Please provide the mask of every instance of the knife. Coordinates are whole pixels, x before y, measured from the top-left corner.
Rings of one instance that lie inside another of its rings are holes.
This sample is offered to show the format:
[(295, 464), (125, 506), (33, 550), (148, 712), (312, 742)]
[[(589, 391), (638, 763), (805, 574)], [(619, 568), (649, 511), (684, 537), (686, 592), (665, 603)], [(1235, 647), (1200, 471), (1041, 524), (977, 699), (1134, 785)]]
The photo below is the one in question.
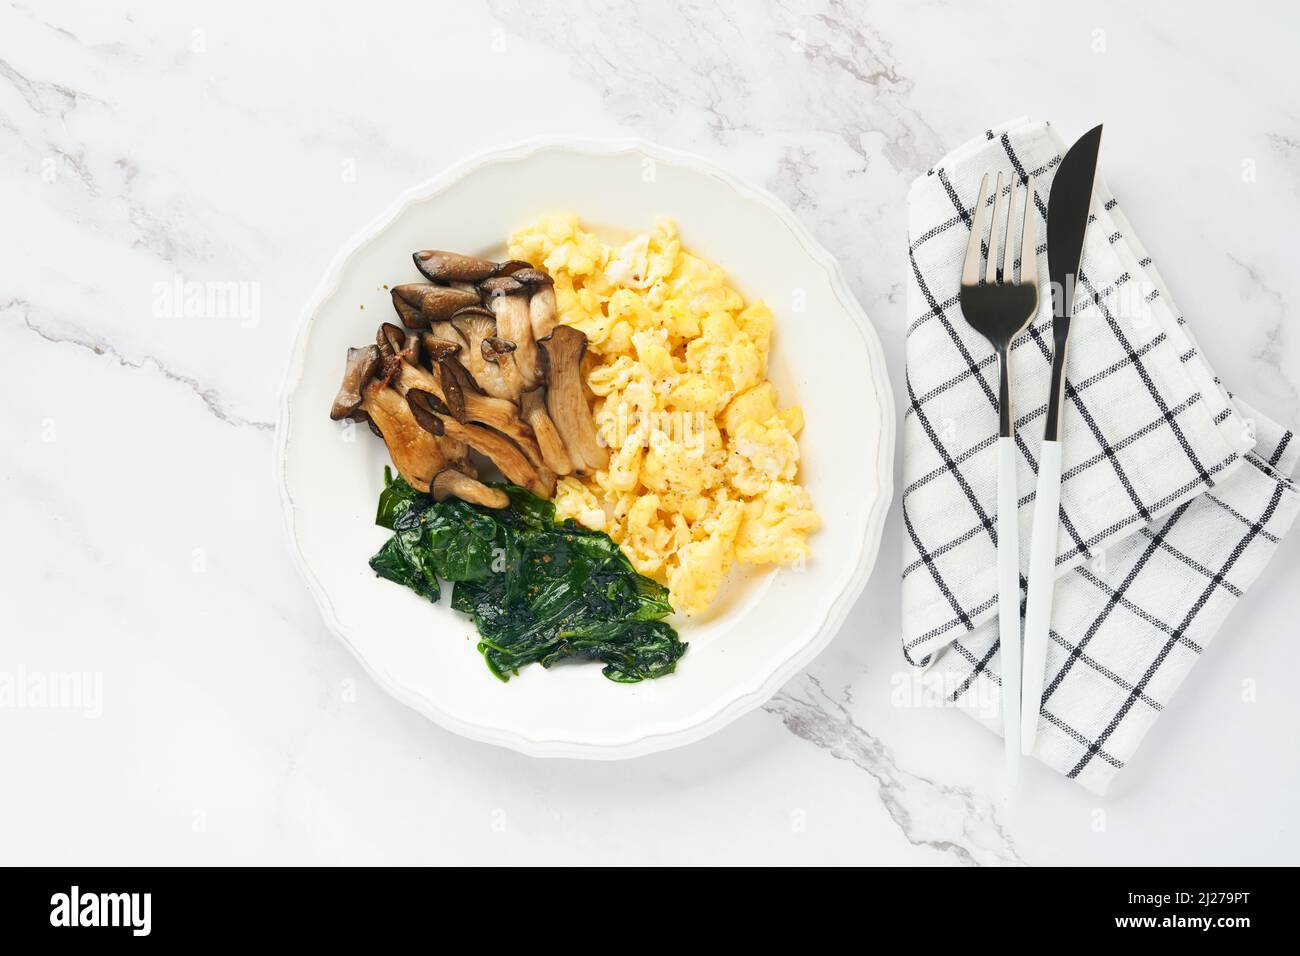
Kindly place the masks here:
[(1032, 755), (1038, 727), (1045, 674), (1057, 551), (1061, 465), (1061, 422), (1068, 340), (1075, 288), (1087, 226), (1102, 131), (1100, 124), (1081, 137), (1066, 153), (1053, 179), (1049, 195), (1047, 225), (1049, 274), (1053, 304), (1053, 353), (1050, 390), (1043, 443), (1040, 455), (1029, 561), (1022, 672), (1021, 753)]

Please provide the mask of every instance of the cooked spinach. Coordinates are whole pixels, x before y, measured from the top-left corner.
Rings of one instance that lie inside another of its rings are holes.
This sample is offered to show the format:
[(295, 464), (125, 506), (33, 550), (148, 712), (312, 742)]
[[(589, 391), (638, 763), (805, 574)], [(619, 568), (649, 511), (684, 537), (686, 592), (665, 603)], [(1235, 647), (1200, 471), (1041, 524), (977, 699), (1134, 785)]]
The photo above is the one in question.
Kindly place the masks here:
[(376, 521), (395, 534), (369, 561), (377, 575), (403, 585), (435, 603), (440, 597), (438, 578), (453, 583), (452, 607), (472, 617), (480, 636), (479, 649), (492, 673), (504, 681), (531, 662), (547, 667), (569, 658), (604, 662), (603, 674), (611, 680), (630, 683), (671, 673), (687, 647), (663, 618), (672, 612), (664, 586), (637, 573), (610, 536), (586, 529), (569, 520), (557, 523), (553, 505), (516, 486), (500, 485), (510, 499), (510, 507), (494, 511), (454, 499), (439, 503), (386, 471)]

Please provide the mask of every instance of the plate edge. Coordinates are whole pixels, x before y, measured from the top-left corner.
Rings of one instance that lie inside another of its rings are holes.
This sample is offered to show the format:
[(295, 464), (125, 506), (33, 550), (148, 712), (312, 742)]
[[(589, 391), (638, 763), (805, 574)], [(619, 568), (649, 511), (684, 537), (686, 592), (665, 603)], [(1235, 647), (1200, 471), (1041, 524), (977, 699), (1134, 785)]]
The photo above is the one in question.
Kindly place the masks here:
[[(289, 550), (330, 631), (345, 645), (365, 670), (385, 691), (443, 728), (473, 740), (499, 745), (531, 756), (588, 759), (627, 759), (698, 742), (767, 701), (780, 687), (810, 663), (830, 644), (863, 590), (877, 561), (886, 517), (893, 498), (893, 465), (896, 437), (895, 407), (882, 345), (872, 323), (849, 288), (838, 262), (811, 234), (783, 202), (767, 190), (745, 183), (711, 160), (634, 137), (607, 140), (561, 136), (543, 136), (483, 149), (404, 191), (388, 208), (357, 231), (333, 258), (299, 316), (279, 397), (273, 463)], [(736, 695), (705, 720), (693, 725), (610, 745), (531, 739), (513, 732), (493, 730), (465, 722), (445, 712), (425, 698), (409, 693), (372, 665), (351, 642), (326, 593), (307, 564), (296, 535), (286, 467), (291, 394), (302, 374), (307, 339), (313, 314), (338, 287), (345, 263), (414, 202), (429, 198), (480, 167), (497, 162), (522, 159), (544, 149), (566, 149), (602, 156), (638, 151), (650, 158), (691, 168), (717, 178), (736, 193), (773, 211), (813, 260), (825, 271), (833, 293), (860, 329), (872, 363), (873, 384), (882, 412), (881, 438), (877, 452), (877, 480), (880, 491), (870, 513), (854, 573), (832, 603), (811, 641), (782, 662), (759, 686)]]

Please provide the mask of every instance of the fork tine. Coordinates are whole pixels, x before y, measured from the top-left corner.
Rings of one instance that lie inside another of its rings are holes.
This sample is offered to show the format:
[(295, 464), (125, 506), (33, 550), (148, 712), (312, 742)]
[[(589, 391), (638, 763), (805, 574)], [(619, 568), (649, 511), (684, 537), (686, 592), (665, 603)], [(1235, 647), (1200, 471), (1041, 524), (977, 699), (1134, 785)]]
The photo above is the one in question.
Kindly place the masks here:
[(1025, 208), (1023, 218), (1021, 252), (1020, 283), (1037, 286), (1036, 243), (1035, 231), (1033, 223), (1034, 201), (1033, 180), (1032, 176), (1027, 176), (1025, 186)]
[(1010, 189), (1006, 219), (1006, 228), (1004, 241), (1005, 259), (1003, 270), (1003, 280), (1005, 284), (1014, 284), (1014, 263), (1016, 256), (1014, 241), (1017, 186), (1016, 177), (1014, 173), (1010, 177)]
[(979, 280), (979, 269), (981, 262), (981, 244), (983, 233), (983, 218), (988, 186), (988, 174), (985, 174), (981, 182), (979, 195), (973, 211), (970, 235), (961, 278), (961, 285), (977, 285)]
[(1001, 249), (1001, 240), (1000, 235), (1002, 203), (1002, 174), (1000, 170), (997, 175), (995, 190), (995, 200), (988, 246), (989, 251), (986, 269), (986, 283), (992, 285), (996, 283), (998, 262)]

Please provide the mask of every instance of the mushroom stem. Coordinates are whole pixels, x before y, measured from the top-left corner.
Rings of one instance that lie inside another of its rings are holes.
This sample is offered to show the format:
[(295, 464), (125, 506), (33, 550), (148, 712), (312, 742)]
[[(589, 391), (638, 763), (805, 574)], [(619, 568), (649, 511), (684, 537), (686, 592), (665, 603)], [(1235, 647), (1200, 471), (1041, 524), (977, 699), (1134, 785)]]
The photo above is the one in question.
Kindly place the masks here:
[(494, 509), (501, 509), (509, 506), (509, 497), (499, 489), (490, 487), (467, 475), (454, 466), (441, 471), (434, 479), (431, 488), (433, 497), (439, 501), (444, 501), (449, 497), (456, 497), (471, 503)]
[(504, 387), (516, 400), (527, 386), (516, 359), (519, 347), (514, 342), (498, 336), (492, 336), (483, 340), (481, 347), (484, 359), (498, 367)]
[(487, 299), (488, 306), (495, 316), (498, 336), (516, 345), (516, 350), (511, 362), (517, 367), (525, 388), (534, 388), (540, 382), (540, 372), (537, 364), (536, 351), (529, 312), (529, 302), (526, 287), (513, 276), (490, 279), (482, 283), (480, 287)]
[(540, 449), (544, 465), (558, 476), (569, 475), (573, 470), (573, 465), (563, 440), (546, 410), (544, 400), (544, 389), (540, 387), (521, 394), (520, 415), (523, 420), (532, 430)]
[(543, 457), (531, 430), (519, 417), (518, 408), (511, 402), (482, 394), (473, 387), (466, 387), (457, 370), (464, 372), (453, 352), (447, 352), (436, 344), (439, 340), (429, 338), (426, 333), (424, 340), (425, 351), (434, 359), (433, 371), (404, 360), (396, 366), (396, 372), (391, 379), (394, 388), (404, 396), (414, 389), (430, 393), (458, 420), (476, 421), (502, 432), (520, 447), (534, 466), (542, 465)]
[(535, 291), (529, 303), (530, 313), (530, 322), (535, 338), (539, 339), (551, 334), (558, 322), (558, 313), (555, 293), (552, 285), (546, 285)]
[(587, 343), (586, 336), (578, 329), (562, 325), (556, 327), (549, 336), (539, 341), (545, 355), (547, 382), (547, 410), (562, 438), (575, 469), (588, 473), (605, 467), (608, 461), (608, 452), (601, 444), (583, 389), (580, 365)]
[(531, 293), (528, 303), (530, 324), (534, 339), (539, 340), (550, 334), (559, 320), (553, 280), (545, 271), (538, 269), (528, 269), (515, 273), (512, 277)]
[(373, 378), (364, 386), (362, 406), (375, 426), (379, 429), (394, 465), (405, 480), (419, 491), (427, 493), (436, 474), (446, 466), (447, 460), (437, 436), (423, 428), (399, 392), (388, 386), (379, 378)]
[(460, 422), (448, 414), (448, 409), (432, 393), (412, 388), (407, 394), (407, 400), (413, 408), (418, 410), (415, 416), (425, 429), (441, 429), (441, 434), (463, 442), (488, 458), (510, 482), (526, 488), (539, 496), (549, 498), (554, 490), (554, 475), (534, 467), (522, 450), (503, 434), (481, 425)]

